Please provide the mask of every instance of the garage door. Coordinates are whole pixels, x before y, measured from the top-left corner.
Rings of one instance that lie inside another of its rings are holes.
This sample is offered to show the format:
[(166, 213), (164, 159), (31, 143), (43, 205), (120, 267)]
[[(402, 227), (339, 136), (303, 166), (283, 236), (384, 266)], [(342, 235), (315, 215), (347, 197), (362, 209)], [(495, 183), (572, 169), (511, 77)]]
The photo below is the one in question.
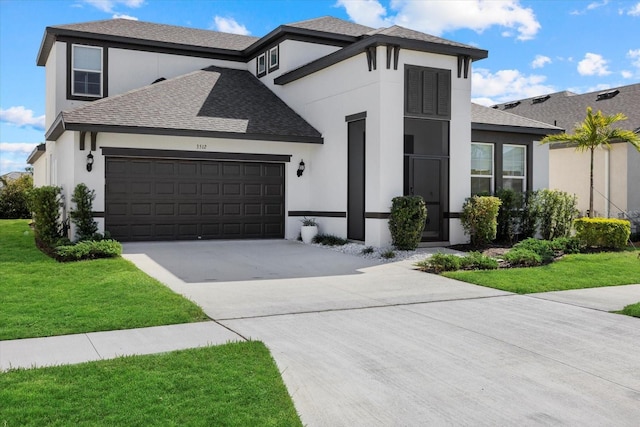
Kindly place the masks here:
[(105, 228), (115, 238), (122, 241), (274, 238), (284, 238), (284, 165), (280, 163), (269, 163), (224, 161), (126, 158), (108, 158), (106, 159)]

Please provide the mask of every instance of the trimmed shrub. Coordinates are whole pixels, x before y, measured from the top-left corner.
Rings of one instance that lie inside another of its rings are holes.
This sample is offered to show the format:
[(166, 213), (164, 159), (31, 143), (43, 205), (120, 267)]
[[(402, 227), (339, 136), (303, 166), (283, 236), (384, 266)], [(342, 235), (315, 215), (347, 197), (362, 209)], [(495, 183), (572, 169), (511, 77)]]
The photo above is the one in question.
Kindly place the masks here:
[(538, 199), (538, 191), (532, 191), (523, 194), (520, 215), (520, 221), (519, 238), (524, 239), (534, 237), (537, 231), (540, 213), (537, 201)]
[(584, 246), (591, 247), (618, 249), (624, 248), (627, 244), (631, 233), (630, 228), (630, 223), (628, 220), (604, 218), (580, 218), (575, 220), (574, 224), (576, 231), (576, 237)]
[(537, 266), (542, 264), (542, 257), (534, 251), (528, 249), (522, 248), (513, 248), (508, 252), (504, 254), (504, 260), (508, 262), (513, 266), (521, 266), (526, 267)]
[(574, 237), (563, 237), (555, 239), (551, 242), (552, 249), (557, 252), (560, 252), (564, 254), (573, 254), (580, 253), (581, 249), (581, 245), (579, 240)]
[(28, 193), (33, 187), (33, 178), (31, 174), (22, 174), (19, 178), (10, 180), (3, 181), (4, 185), (0, 190), (0, 219), (12, 219), (31, 218), (28, 202)]
[(455, 255), (450, 254), (436, 253), (429, 258), (423, 261), (415, 264), (419, 267), (424, 270), (432, 270), (437, 273), (448, 271), (452, 271), (459, 270), (461, 266), (461, 258)]
[(546, 263), (552, 261), (554, 257), (554, 250), (552, 245), (550, 241), (545, 240), (541, 240), (533, 238), (528, 238), (514, 245), (512, 250), (522, 249), (531, 251), (539, 255), (542, 262)]
[(496, 239), (501, 242), (512, 243), (515, 239), (517, 234), (519, 234), (519, 228), (521, 220), (520, 215), (520, 209), (522, 208), (523, 200), (523, 195), (510, 189), (502, 189), (496, 192), (496, 197), (500, 198), (501, 204), (498, 212), (497, 221), (497, 230)]
[(427, 211), (424, 199), (420, 196), (401, 196), (392, 198), (392, 203), (391, 212), (389, 220), (389, 228), (392, 238), (392, 242), (395, 247), (400, 250), (415, 250), (420, 243), (427, 216)]
[(59, 246), (55, 248), (55, 255), (57, 260), (62, 262), (69, 261), (75, 261), (89, 259), (116, 257), (120, 256), (122, 252), (122, 247), (120, 243), (114, 240), (104, 240), (98, 241), (86, 240), (71, 245)]
[(460, 260), (460, 267), (464, 269), (488, 270), (497, 269), (498, 267), (498, 261), (490, 257), (486, 256), (479, 252), (474, 251), (471, 252)]
[(577, 197), (561, 191), (545, 189), (537, 193), (536, 204), (539, 213), (540, 233), (543, 239), (548, 240), (552, 240), (559, 237), (569, 237), (571, 233), (572, 224), (578, 213), (577, 208)]
[(348, 240), (337, 236), (325, 234), (317, 234), (313, 239), (313, 243), (321, 244), (328, 246), (341, 246), (347, 244)]
[(60, 215), (60, 208), (62, 207), (61, 188), (53, 186), (44, 186), (32, 189), (29, 193), (29, 206), (33, 214), (35, 235), (37, 240), (49, 246), (56, 242), (59, 238), (64, 237), (61, 223), (59, 219)]
[(461, 221), (466, 234), (470, 235), (471, 244), (477, 247), (488, 244), (496, 238), (497, 228), (497, 219), (499, 208), (502, 202), (497, 197), (485, 196), (474, 196), (465, 200), (461, 217)]
[(70, 214), (71, 221), (73, 222), (76, 227), (75, 231), (76, 237), (78, 241), (90, 240), (97, 232), (98, 228), (97, 223), (93, 220), (92, 207), (92, 203), (95, 198), (95, 190), (90, 190), (84, 183), (80, 183), (75, 187), (71, 201), (76, 205), (75, 209), (71, 209)]

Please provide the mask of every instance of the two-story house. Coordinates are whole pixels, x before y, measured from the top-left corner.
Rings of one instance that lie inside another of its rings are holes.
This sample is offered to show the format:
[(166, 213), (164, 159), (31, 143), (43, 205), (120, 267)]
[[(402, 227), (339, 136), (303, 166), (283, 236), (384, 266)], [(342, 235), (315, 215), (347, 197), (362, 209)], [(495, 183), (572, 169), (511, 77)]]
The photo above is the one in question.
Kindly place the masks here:
[(121, 241), (142, 240), (265, 238), (298, 238), (301, 217), (316, 217), (322, 231), (377, 246), (389, 245), (388, 217), (392, 197), (414, 193), (424, 197), (429, 211), (423, 241), (459, 243), (466, 241), (458, 216), (472, 186), (472, 125), (484, 148), (491, 147), (492, 187), (504, 181), (498, 166), (509, 164), (518, 176), (504, 183), (525, 190), (548, 185), (544, 172), (534, 177), (534, 164), (547, 162), (548, 149), (532, 143), (556, 127), (477, 106), (473, 108), (481, 119), (472, 121), (471, 64), (488, 56), (484, 50), (397, 26), (375, 29), (330, 17), (325, 17), (281, 26), (261, 38), (120, 19), (47, 27), (36, 64), (46, 67), (46, 141), (28, 159), (34, 165), (36, 185), (61, 185), (68, 201), (75, 185), (82, 182), (95, 191), (94, 212), (100, 227)]

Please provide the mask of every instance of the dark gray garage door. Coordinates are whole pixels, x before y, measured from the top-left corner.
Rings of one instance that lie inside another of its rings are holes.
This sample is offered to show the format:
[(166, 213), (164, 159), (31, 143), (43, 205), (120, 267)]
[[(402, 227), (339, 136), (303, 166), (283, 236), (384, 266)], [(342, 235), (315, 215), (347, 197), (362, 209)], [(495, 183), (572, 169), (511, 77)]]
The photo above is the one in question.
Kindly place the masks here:
[(122, 158), (108, 157), (106, 161), (105, 228), (115, 238), (122, 241), (267, 238), (284, 238), (284, 165), (280, 163), (267, 163), (224, 161)]

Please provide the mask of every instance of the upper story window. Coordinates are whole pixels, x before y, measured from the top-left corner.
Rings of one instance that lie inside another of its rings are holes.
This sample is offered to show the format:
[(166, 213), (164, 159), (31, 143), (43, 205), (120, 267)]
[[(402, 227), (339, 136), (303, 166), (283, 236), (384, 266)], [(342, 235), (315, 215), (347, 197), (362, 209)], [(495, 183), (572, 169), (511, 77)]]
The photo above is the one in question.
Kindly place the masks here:
[(275, 70), (278, 69), (279, 63), (279, 50), (277, 45), (269, 50), (269, 70), (270, 72)]
[(257, 71), (257, 76), (260, 77), (264, 76), (266, 73), (266, 53), (262, 53), (257, 57), (256, 64), (257, 68), (256, 73)]
[(484, 194), (492, 194), (494, 189), (494, 145), (483, 143), (471, 143), (471, 195)]
[(405, 65), (405, 116), (423, 117), (449, 120), (451, 117), (451, 71), (444, 69), (436, 69), (409, 65)]
[(103, 97), (103, 49), (99, 47), (77, 45), (73, 45), (72, 52), (72, 68), (71, 72), (72, 80), (72, 95), (76, 96), (99, 97)]

